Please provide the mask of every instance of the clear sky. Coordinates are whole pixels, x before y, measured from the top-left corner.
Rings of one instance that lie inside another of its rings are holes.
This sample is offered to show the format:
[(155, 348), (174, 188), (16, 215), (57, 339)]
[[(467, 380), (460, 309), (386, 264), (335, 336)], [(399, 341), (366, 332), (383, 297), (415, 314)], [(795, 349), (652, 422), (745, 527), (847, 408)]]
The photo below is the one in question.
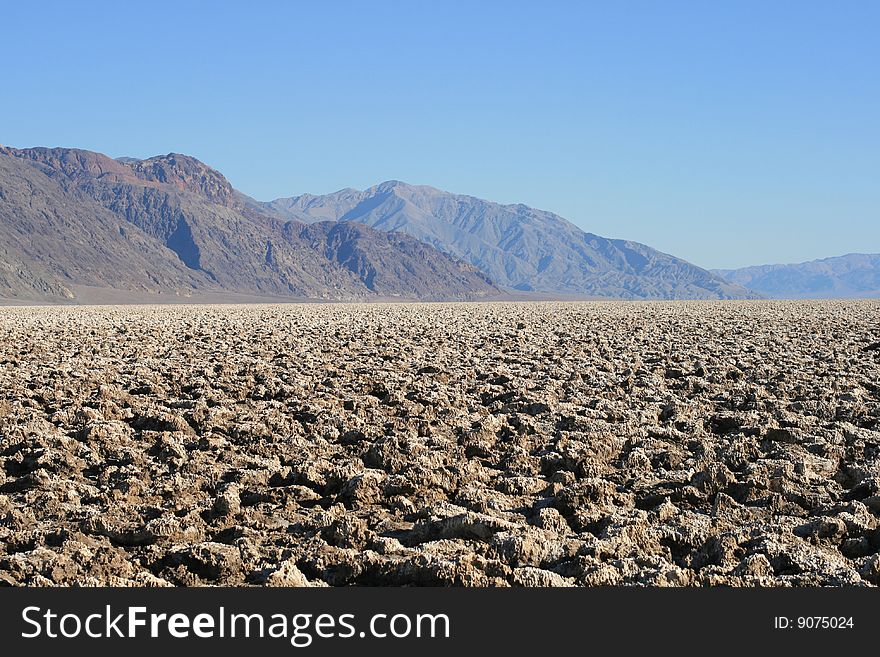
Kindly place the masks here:
[(0, 143), (13, 146), (69, 146), (140, 158), (173, 151), (190, 154), (221, 170), (237, 188), (261, 200), (307, 192), (320, 193), (398, 179), (503, 202), (519, 202), (556, 212), (599, 235), (637, 240), (709, 268), (798, 261), (856, 251), (880, 252), (880, 2), (785, 0), (565, 2), (420, 1), (196, 2), (5, 2), (0, 13)]

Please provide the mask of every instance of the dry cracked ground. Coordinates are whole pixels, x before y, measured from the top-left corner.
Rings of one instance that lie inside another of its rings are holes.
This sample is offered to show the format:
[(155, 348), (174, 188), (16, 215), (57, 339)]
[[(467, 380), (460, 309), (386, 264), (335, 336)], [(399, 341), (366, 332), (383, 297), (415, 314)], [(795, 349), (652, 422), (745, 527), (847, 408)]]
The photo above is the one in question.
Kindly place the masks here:
[(12, 308), (0, 310), (0, 582), (15, 585), (403, 585), (524, 586), (601, 585), (867, 586), (880, 584), (880, 302), (672, 302), (668, 303), (590, 303)]

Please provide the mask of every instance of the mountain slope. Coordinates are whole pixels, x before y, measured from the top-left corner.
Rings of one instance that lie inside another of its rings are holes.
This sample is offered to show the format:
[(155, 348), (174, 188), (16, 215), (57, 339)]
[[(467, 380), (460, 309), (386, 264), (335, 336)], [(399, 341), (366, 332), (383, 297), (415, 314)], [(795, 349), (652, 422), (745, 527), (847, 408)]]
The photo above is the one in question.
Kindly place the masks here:
[[(76, 285), (160, 293), (236, 292), (241, 294), (329, 299), (366, 299), (384, 297), (419, 299), (473, 299), (498, 294), (498, 289), (475, 268), (404, 236), (395, 238), (369, 228), (336, 235), (335, 251), (357, 253), (357, 261), (332, 256), (314, 226), (274, 219), (245, 202), (220, 173), (189, 156), (173, 154), (142, 160), (128, 158), (117, 161), (100, 154), (73, 149), (0, 149), (0, 296), (39, 299), (71, 299)], [(379, 274), (383, 270), (411, 273), (406, 277)]]
[(880, 254), (849, 254), (841, 256), (794, 264), (782, 264), (755, 266), (731, 270), (713, 270), (730, 282), (746, 286), (772, 298), (880, 298)]
[(142, 291), (165, 290), (169, 292), (192, 290), (206, 282), (199, 274), (188, 270), (172, 251), (142, 232), (128, 229), (124, 221), (77, 191), (66, 179), (47, 174), (47, 169), (35, 162), (28, 162), (0, 152), (0, 296), (39, 299), (73, 299), (71, 284), (79, 284), (100, 287), (120, 287)]
[(493, 287), (489, 278), (465, 262), (444, 257), (438, 258), (438, 250), (404, 233), (376, 231), (360, 224), (332, 222), (317, 222), (302, 229), (300, 236), (322, 251), (329, 260), (356, 274), (370, 290), (388, 296), (399, 296), (394, 290), (401, 288), (412, 290), (419, 299), (453, 298), (458, 287), (476, 288), (481, 280), (487, 288)]
[(755, 298), (754, 293), (687, 262), (635, 242), (609, 239), (585, 232), (558, 215), (520, 205), (503, 205), (427, 187), (389, 181), (360, 192), (348, 189), (324, 196), (305, 195), (257, 205), (273, 217), (306, 222), (331, 220), (360, 223), (382, 230), (403, 232), (474, 265), (499, 284), (520, 290), (634, 299), (669, 298)]

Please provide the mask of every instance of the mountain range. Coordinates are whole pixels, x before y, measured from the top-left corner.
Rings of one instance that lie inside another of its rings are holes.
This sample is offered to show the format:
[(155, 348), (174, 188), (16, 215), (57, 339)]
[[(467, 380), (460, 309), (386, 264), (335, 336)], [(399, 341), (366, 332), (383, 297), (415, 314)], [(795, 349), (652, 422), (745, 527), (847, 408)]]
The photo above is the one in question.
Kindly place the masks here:
[(463, 300), (498, 298), (509, 293), (592, 298), (652, 299), (671, 298), (754, 298), (759, 295), (736, 282), (636, 242), (606, 238), (583, 231), (558, 215), (520, 205), (506, 205), (391, 180), (362, 191), (347, 189), (323, 196), (305, 195), (261, 203), (235, 190), (221, 173), (189, 156), (174, 153), (145, 159), (109, 157), (85, 150), (61, 148), (0, 149), (0, 297), (27, 300), (82, 302), (97, 290), (113, 290), (153, 296), (188, 298), (209, 294), (232, 294), (273, 299), (371, 300), (382, 299)]
[(629, 299), (693, 298), (749, 298), (757, 295), (685, 261), (636, 242), (606, 238), (584, 231), (558, 215), (522, 205), (504, 205), (468, 196), (449, 193), (427, 186), (410, 185), (399, 181), (388, 181), (363, 191), (348, 189), (322, 196), (305, 195), (252, 205), (275, 218), (309, 223), (325, 221), (355, 222), (386, 231), (403, 232), (472, 264), (501, 286), (521, 291)]
[(787, 299), (824, 298), (880, 298), (880, 254), (853, 254), (793, 264), (779, 264), (754, 266), (737, 269), (712, 270), (729, 282), (747, 287), (767, 297)]
[(191, 157), (173, 154), (142, 160), (114, 160), (101, 154), (73, 149), (0, 149), (0, 297), (56, 301), (74, 299), (89, 290), (113, 289), (158, 295), (189, 297), (207, 293), (231, 293), (272, 298), (359, 300), (382, 298), (431, 299), (476, 299), (498, 295), (500, 289), (474, 267), (402, 233), (388, 233), (357, 224), (333, 222), (300, 223), (279, 220), (249, 209), (223, 175)]

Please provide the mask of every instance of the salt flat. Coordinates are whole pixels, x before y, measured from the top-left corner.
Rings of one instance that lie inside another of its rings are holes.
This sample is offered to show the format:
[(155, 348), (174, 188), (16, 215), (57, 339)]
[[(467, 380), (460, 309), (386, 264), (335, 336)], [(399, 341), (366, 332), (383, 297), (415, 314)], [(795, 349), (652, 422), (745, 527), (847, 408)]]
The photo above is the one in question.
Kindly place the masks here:
[(19, 307), (0, 308), (0, 583), (35, 585), (297, 585), (400, 584), (489, 586), (602, 584), (790, 586), (880, 584), (880, 302), (743, 302), (378, 304), (324, 305)]

